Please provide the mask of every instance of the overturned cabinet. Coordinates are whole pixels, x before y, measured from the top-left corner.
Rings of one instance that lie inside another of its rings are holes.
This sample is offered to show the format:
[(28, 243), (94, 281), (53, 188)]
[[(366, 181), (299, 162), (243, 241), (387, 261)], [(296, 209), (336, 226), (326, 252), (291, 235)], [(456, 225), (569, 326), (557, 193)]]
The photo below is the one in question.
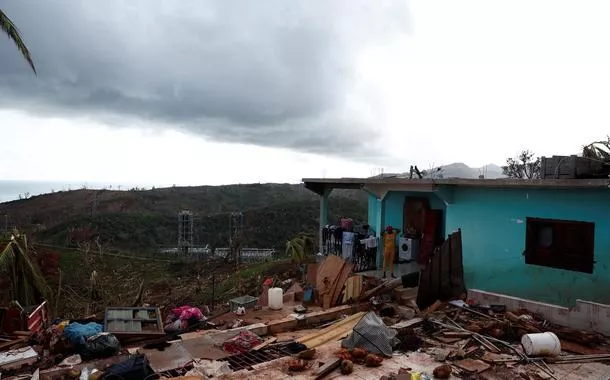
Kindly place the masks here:
[(142, 307), (111, 307), (106, 309), (104, 321), (104, 331), (111, 333), (121, 338), (126, 338), (146, 336), (161, 336), (165, 335), (163, 324), (161, 318), (161, 314), (158, 308)]

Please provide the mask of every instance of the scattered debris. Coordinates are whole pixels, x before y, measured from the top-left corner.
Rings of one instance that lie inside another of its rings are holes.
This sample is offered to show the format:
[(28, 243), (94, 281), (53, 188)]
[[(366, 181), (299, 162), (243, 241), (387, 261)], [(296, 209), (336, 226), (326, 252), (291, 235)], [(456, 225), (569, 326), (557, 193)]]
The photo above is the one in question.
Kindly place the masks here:
[[(335, 256), (330, 256), (314, 267), (316, 276), (307, 275), (307, 283), (302, 287), (298, 280), (265, 279), (260, 297), (243, 296), (232, 299), (224, 313), (212, 314), (209, 309), (188, 305), (163, 310), (152, 306), (107, 308), (103, 319), (57, 320), (49, 326), (47, 318), (30, 329), (11, 329), (0, 334), (0, 367), (3, 377), (49, 379), (62, 378), (100, 378), (112, 375), (123, 379), (148, 377), (195, 379), (222, 377), (228, 379), (258, 378), (254, 373), (261, 373), (260, 378), (282, 378), (292, 373), (299, 377), (320, 379), (340, 374), (362, 378), (406, 379), (493, 378), (492, 374), (505, 374), (504, 378), (519, 379), (559, 378), (560, 365), (610, 362), (610, 340), (599, 334), (555, 325), (526, 310), (510, 310), (502, 304), (480, 305), (467, 299), (461, 292), (461, 277), (455, 277), (459, 292), (442, 288), (432, 291), (434, 277), (412, 274), (388, 281), (352, 274), (353, 264)], [(273, 302), (278, 311), (267, 307), (270, 288), (283, 297)], [(45, 318), (44, 307), (39, 307), (36, 316)], [(417, 304), (420, 294), (425, 296), (425, 302)], [(448, 286), (454, 281), (438, 280)], [(427, 289), (418, 288), (420, 280)]]
[(352, 373), (354, 369), (354, 363), (350, 360), (343, 360), (341, 363), (341, 373), (345, 375), (348, 375)]

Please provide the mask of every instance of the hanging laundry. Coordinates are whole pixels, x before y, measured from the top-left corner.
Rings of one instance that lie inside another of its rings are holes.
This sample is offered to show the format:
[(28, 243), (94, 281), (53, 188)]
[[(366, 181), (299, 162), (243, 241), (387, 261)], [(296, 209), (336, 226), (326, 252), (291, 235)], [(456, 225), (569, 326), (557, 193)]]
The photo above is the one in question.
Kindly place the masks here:
[(343, 233), (342, 240), (342, 258), (345, 260), (351, 260), (354, 247), (354, 240), (355, 234), (351, 232), (344, 231)]
[(372, 236), (369, 237), (364, 239), (361, 239), (359, 243), (365, 246), (365, 249), (372, 249), (377, 248), (378, 244), (378, 240), (376, 237)]

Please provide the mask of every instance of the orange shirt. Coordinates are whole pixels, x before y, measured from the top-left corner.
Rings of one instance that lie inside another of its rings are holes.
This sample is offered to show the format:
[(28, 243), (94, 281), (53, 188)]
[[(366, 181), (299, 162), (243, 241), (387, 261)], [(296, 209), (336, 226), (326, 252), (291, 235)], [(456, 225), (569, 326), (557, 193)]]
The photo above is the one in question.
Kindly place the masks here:
[(384, 244), (384, 249), (389, 250), (395, 250), (396, 242), (397, 232), (387, 233), (389, 232), (384, 232), (383, 238)]

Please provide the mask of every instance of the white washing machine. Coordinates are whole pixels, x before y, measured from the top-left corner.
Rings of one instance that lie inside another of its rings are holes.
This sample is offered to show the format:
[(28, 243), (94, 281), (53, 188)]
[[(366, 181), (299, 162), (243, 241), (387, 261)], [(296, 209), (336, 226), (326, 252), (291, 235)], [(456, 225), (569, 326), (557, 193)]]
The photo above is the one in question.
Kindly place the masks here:
[(409, 262), (417, 259), (419, 252), (419, 240), (410, 238), (400, 237), (399, 240), (398, 253), (398, 257), (399, 261), (404, 262)]

